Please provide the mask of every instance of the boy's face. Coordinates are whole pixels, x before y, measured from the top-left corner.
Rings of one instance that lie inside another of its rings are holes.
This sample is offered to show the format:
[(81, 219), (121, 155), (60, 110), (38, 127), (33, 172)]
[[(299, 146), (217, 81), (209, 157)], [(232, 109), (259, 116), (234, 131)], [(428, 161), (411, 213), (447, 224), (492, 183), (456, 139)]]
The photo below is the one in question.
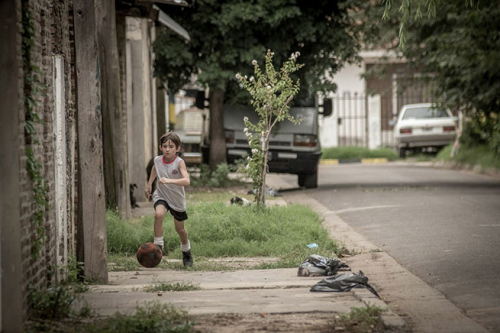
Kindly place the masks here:
[(177, 147), (171, 140), (169, 140), (160, 145), (160, 149), (167, 160), (169, 160), (173, 159), (180, 150), (181, 146)]

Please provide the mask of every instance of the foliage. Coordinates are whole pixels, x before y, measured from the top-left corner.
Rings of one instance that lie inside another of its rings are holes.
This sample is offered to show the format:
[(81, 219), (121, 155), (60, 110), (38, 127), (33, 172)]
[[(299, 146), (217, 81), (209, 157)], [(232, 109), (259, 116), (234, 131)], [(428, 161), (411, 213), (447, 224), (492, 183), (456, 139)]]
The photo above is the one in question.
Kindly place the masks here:
[(360, 147), (333, 147), (331, 148), (322, 148), (322, 154), (321, 159), (346, 159), (369, 158), (385, 158), (390, 161), (398, 160), (398, 154), (392, 149), (386, 148), (370, 150), (371, 149)]
[(320, 0), (312, 1), (254, 0), (250, 1), (232, 0), (217, 1), (213, 0), (197, 0), (191, 7), (169, 6), (157, 4), (162, 8), (190, 33), (191, 42), (187, 43), (165, 28), (160, 28), (154, 47), (155, 55), (155, 75), (168, 83), (169, 89), (174, 93), (191, 80), (195, 80), (199, 87), (209, 88), (211, 93), (210, 114), (210, 139), (212, 144), (217, 144), (217, 149), (210, 149), (210, 168), (215, 171), (215, 165), (224, 162), (225, 154), (219, 154), (225, 150), (222, 104), (247, 104), (251, 96), (241, 89), (238, 82), (234, 77), (234, 73), (251, 74), (247, 64), (271, 48), (275, 53), (274, 61), (277, 65), (283, 63), (293, 51), (300, 51), (303, 61), (309, 65), (293, 79), (300, 78), (301, 90), (296, 103), (312, 105), (315, 91), (335, 91), (336, 87), (332, 80), (334, 74), (346, 63), (356, 62), (360, 44), (358, 40), (357, 25), (347, 14), (353, 6), (346, 0)]
[[(400, 44), (405, 46), (398, 51), (419, 71), (430, 78), (435, 88), (436, 100), (447, 106), (464, 111), (472, 120), (471, 130), (462, 141), (470, 145), (488, 143), (496, 154), (500, 156), (500, 127), (498, 119), (500, 111), (500, 64), (496, 60), (500, 54), (500, 23), (498, 19), (500, 11), (497, 1), (490, 0), (480, 1), (469, 0), (437, 1), (426, 1), (429, 16), (422, 15), (423, 0), (396, 1), (401, 4), (400, 14), (396, 13), (395, 0), (386, 0), (385, 16), (393, 20), (399, 16), (401, 25), (400, 36), (405, 35)], [(415, 17), (410, 15), (416, 7)]]
[(26, 164), (28, 173), (32, 182), (32, 194), (34, 205), (31, 221), (35, 231), (35, 236), (32, 242), (32, 256), (35, 260), (40, 254), (40, 251), (45, 240), (45, 211), (49, 209), (49, 205), (46, 196), (48, 186), (43, 174), (42, 164), (36, 158), (33, 149), (35, 145), (40, 145), (40, 141), (36, 134), (36, 123), (43, 123), (42, 117), (36, 112), (37, 102), (37, 96), (42, 95), (45, 85), (40, 81), (41, 69), (32, 63), (31, 54), (31, 50), (35, 42), (36, 32), (31, 11), (28, 1), (22, 1), (22, 54), (24, 77), (24, 98), (25, 120), (24, 128), (25, 132), (26, 144), (25, 150), (27, 159)]
[(215, 171), (211, 172), (208, 165), (202, 164), (200, 167), (200, 171), (198, 176), (191, 174), (191, 186), (196, 188), (203, 187), (218, 188), (222, 188), (234, 185), (239, 183), (239, 179), (231, 179), (229, 176), (230, 172), (236, 171), (236, 167), (232, 167), (225, 163), (218, 164)]
[(359, 308), (361, 307), (352, 307), (350, 313), (346, 315), (340, 315), (339, 322), (341, 325), (345, 327), (347, 332), (359, 333), (380, 332), (384, 332), (384, 326), (379, 316), (387, 310), (374, 306), (367, 305), (367, 307)]
[(234, 78), (234, 73), (250, 74), (246, 66), (252, 59), (256, 59), (269, 48), (276, 53), (275, 59), (276, 63), (283, 63), (292, 52), (299, 50), (308, 67), (301, 75), (301, 82), (306, 92), (311, 88), (315, 90), (336, 90), (331, 78), (342, 66), (344, 62), (354, 62), (360, 46), (355, 32), (356, 26), (348, 15), (349, 10), (356, 5), (343, 1), (320, 0), (312, 2), (275, 0), (271, 1), (258, 0), (246, 2), (235, 0), (216, 1), (212, 0), (198, 0), (192, 7), (186, 8), (168, 6), (168, 13), (189, 32), (191, 40), (188, 44), (178, 36), (167, 29), (160, 29), (154, 48), (155, 54), (155, 75), (167, 82), (174, 92), (191, 79), (191, 74), (196, 74), (198, 82), (203, 86), (217, 87), (238, 94), (238, 83)]
[[(253, 76), (249, 78), (238, 73), (236, 77), (251, 96), (251, 103), (255, 109), (260, 118), (257, 124), (251, 123), (247, 117), (244, 118), (245, 128), (245, 134), (252, 152), (252, 156), (248, 157), (247, 174), (253, 181), (254, 188), (256, 189), (255, 200), (258, 205), (265, 205), (265, 192), (266, 184), (265, 180), (268, 167), (267, 163), (270, 137), (273, 128), (277, 123), (287, 119), (295, 124), (299, 123), (302, 119), (296, 119), (289, 114), (289, 104), (294, 96), (299, 92), (299, 82), (294, 83), (289, 75), (304, 66), (296, 63), (299, 53), (294, 53), (283, 65), (278, 73), (273, 66), (272, 59), (274, 54), (268, 49), (265, 59), (265, 72), (262, 72), (256, 60), (251, 61), (254, 67), (255, 79)], [(252, 132), (256, 134), (254, 138)]]
[(61, 285), (60, 284), (43, 291), (36, 291), (30, 288), (29, 298), (29, 302), (31, 306), (30, 313), (30, 319), (55, 320), (60, 320), (65, 318), (84, 317), (88, 317), (90, 314), (90, 309), (85, 306), (79, 311), (75, 310), (73, 306), (77, 300), (77, 294), (68, 286)]

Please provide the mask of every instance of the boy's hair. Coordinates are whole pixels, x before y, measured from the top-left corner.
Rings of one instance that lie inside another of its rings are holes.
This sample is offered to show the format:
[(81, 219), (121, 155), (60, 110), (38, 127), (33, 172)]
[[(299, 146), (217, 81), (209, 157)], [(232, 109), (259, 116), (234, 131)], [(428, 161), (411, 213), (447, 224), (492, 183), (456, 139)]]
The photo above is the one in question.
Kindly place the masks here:
[(181, 141), (178, 135), (172, 132), (170, 132), (163, 134), (160, 138), (160, 146), (162, 145), (169, 140), (177, 147), (178, 147), (181, 145)]

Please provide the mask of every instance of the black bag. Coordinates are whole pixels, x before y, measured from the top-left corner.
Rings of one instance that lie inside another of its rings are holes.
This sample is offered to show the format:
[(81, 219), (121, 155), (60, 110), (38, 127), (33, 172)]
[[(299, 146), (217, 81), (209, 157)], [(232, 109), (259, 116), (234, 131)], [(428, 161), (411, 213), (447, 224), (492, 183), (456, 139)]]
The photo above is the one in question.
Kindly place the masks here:
[(351, 272), (327, 278), (319, 282), (310, 289), (311, 292), (345, 292), (349, 291), (354, 288), (365, 288), (369, 290), (378, 297), (380, 298), (377, 292), (372, 286), (368, 284), (368, 279), (361, 270), (358, 275)]

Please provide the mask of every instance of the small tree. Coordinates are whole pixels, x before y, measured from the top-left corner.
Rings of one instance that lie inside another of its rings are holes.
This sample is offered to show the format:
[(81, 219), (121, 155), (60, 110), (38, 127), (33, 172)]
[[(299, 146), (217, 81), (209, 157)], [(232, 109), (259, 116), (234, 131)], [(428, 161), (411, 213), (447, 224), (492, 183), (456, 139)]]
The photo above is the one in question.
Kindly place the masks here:
[(265, 205), (265, 191), (269, 144), (270, 135), (273, 128), (277, 123), (287, 119), (296, 125), (304, 119), (296, 119), (289, 114), (289, 104), (292, 99), (299, 91), (299, 80), (294, 83), (289, 75), (304, 66), (296, 62), (299, 52), (294, 53), (283, 65), (279, 72), (276, 71), (272, 63), (274, 53), (268, 50), (265, 59), (265, 72), (262, 72), (256, 60), (251, 61), (254, 67), (255, 77), (248, 78), (238, 73), (236, 77), (243, 86), (251, 95), (251, 102), (260, 118), (257, 124), (254, 124), (249, 121), (248, 117), (244, 117), (245, 127), (244, 132), (248, 140), (252, 155), (248, 157), (248, 163), (246, 167), (246, 173), (252, 179), (254, 188), (256, 189), (255, 200), (258, 205)]

